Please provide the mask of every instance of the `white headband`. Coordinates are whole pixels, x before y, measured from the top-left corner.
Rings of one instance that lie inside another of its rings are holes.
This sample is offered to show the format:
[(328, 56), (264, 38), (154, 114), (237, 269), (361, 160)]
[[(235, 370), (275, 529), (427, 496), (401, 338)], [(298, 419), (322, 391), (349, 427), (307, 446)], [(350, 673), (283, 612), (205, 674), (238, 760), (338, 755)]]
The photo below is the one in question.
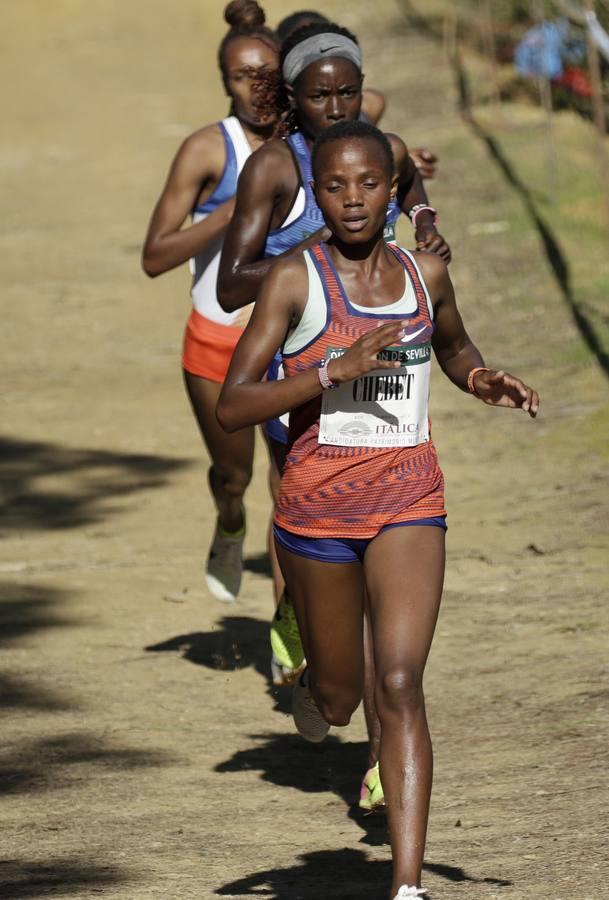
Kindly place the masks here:
[(298, 76), (312, 63), (328, 57), (338, 57), (346, 59), (352, 62), (361, 73), (362, 66), (362, 58), (360, 49), (354, 41), (343, 35), (330, 32), (309, 37), (295, 46), (287, 55), (283, 64), (282, 74), (284, 81), (291, 86)]

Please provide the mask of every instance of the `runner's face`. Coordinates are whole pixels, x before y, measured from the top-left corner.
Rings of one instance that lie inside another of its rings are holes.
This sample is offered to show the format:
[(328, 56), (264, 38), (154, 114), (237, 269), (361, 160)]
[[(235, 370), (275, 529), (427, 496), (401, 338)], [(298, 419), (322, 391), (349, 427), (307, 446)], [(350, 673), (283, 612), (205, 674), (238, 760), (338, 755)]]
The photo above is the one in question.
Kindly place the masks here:
[(354, 120), (358, 118), (362, 99), (362, 83), (363, 77), (354, 64), (348, 60), (336, 57), (311, 63), (300, 75), (293, 88), (293, 102), (297, 110), (300, 128), (313, 139), (328, 127), (343, 119)]
[(317, 202), (332, 233), (344, 244), (360, 244), (370, 241), (383, 232), (393, 181), (383, 149), (375, 140), (368, 138), (353, 139), (347, 138), (330, 142), (321, 147), (316, 160), (316, 180), (314, 186)]
[(257, 108), (252, 88), (258, 74), (264, 71), (277, 70), (279, 65), (278, 54), (272, 47), (260, 39), (241, 37), (230, 41), (224, 53), (224, 79), (227, 92), (233, 101), (234, 113), (242, 123), (256, 126), (273, 124), (275, 113)]

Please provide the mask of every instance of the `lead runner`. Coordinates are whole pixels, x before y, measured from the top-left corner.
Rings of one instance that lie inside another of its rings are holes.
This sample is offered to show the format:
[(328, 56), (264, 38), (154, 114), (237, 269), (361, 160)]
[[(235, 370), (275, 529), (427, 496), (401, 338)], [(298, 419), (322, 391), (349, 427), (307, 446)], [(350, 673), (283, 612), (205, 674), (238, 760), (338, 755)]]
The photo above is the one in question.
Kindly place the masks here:
[[(353, 120), (332, 126), (317, 138), (312, 157), (315, 196), (331, 234), (330, 240), (277, 262), (264, 281), (254, 312), (236, 349), (216, 410), (221, 424), (229, 432), (290, 412), (289, 447), (275, 518), (275, 536), (280, 563), (295, 609), (309, 665), (293, 689), (293, 713), (297, 730), (310, 741), (323, 741), (331, 725), (346, 726), (361, 699), (364, 672), (363, 651), (364, 584), (368, 594), (376, 678), (376, 705), (381, 724), (380, 766), (386, 801), (393, 862), (392, 899), (424, 896), (421, 879), (432, 778), (432, 748), (426, 718), (422, 680), (440, 606), (445, 562), (445, 515), (443, 481), (429, 429), (428, 398), (432, 348), (443, 371), (456, 386), (490, 405), (520, 408), (535, 418), (539, 404), (537, 393), (506, 372), (488, 369), (463, 327), (446, 266), (438, 256), (424, 252), (413, 254), (383, 241), (387, 203), (396, 186), (391, 146), (380, 130)], [(286, 378), (280, 382), (261, 382), (278, 348), (282, 352)]]

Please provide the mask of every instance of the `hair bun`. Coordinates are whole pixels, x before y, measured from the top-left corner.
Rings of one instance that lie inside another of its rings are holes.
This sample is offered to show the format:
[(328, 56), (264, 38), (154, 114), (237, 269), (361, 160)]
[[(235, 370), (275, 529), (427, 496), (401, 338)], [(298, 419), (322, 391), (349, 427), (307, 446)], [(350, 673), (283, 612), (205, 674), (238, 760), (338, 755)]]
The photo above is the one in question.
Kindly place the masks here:
[(247, 29), (251, 29), (263, 26), (266, 20), (265, 12), (255, 0), (231, 0), (224, 10), (224, 18), (231, 28), (236, 30)]

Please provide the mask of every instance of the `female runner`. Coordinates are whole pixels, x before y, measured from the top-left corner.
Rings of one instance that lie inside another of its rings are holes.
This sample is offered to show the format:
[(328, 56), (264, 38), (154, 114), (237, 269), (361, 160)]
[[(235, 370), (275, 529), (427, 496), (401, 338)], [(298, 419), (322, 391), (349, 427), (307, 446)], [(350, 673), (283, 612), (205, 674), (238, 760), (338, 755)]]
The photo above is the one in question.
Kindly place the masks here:
[[(361, 110), (363, 77), (361, 53), (355, 36), (337, 25), (321, 23), (298, 29), (282, 44), (280, 62), (286, 91), (292, 107), (292, 119), (295, 129), (286, 140), (270, 140), (244, 167), (237, 194), (235, 211), (224, 242), (218, 281), (218, 299), (224, 310), (232, 312), (252, 302), (264, 277), (270, 270), (274, 257), (292, 251), (297, 244), (307, 241), (312, 245), (324, 229), (322, 216), (310, 188), (311, 148), (316, 137), (325, 129), (339, 121), (357, 119)], [(414, 217), (417, 246), (439, 254), (449, 261), (450, 249), (435, 227), (435, 210), (429, 207), (421, 179), (403, 141), (395, 135), (389, 135), (398, 174), (398, 205), (393, 200), (388, 218), (387, 240), (393, 237), (395, 221), (401, 210)]]
[[(299, 29), (312, 24), (330, 24), (330, 20), (321, 13), (311, 10), (301, 10), (288, 15), (278, 23), (275, 30), (279, 39), (282, 44)], [(384, 94), (376, 89), (364, 88), (362, 92), (362, 100), (359, 118), (377, 126), (385, 111), (386, 103)], [(432, 179), (436, 172), (437, 157), (427, 148), (410, 148), (409, 154), (420, 173), (423, 179)]]
[[(185, 140), (172, 163), (169, 175), (151, 219), (143, 251), (143, 268), (152, 278), (190, 260), (193, 273), (192, 293), (193, 307), (185, 332), (183, 355), (184, 380), (192, 408), (211, 459), (209, 485), (217, 510), (217, 523), (206, 566), (206, 578), (210, 591), (220, 600), (233, 601), (239, 590), (242, 571), (242, 550), (245, 528), (243, 497), (251, 478), (255, 436), (253, 427), (229, 436), (218, 425), (214, 410), (233, 350), (250, 315), (250, 308), (228, 313), (219, 306), (216, 293), (217, 272), (224, 235), (233, 212), (238, 176), (250, 154), (274, 134), (275, 117), (257, 103), (256, 83), (263, 73), (278, 69), (278, 42), (272, 31), (264, 26), (265, 14), (254, 0), (233, 0), (225, 9), (224, 18), (231, 27), (220, 45), (218, 58), (224, 86), (232, 105), (228, 118), (200, 129)], [(184, 220), (191, 215), (193, 224), (183, 229)]]
[[(230, 432), (290, 411), (290, 445), (276, 510), (275, 533), (279, 559), (296, 611), (309, 666), (294, 688), (293, 711), (296, 727), (308, 740), (322, 741), (331, 725), (346, 725), (361, 699), (363, 678), (363, 595), (368, 594), (376, 675), (376, 704), (381, 723), (380, 765), (386, 797), (393, 867), (390, 898), (416, 897), (425, 893), (420, 884), (432, 779), (432, 749), (426, 719), (422, 679), (439, 609), (444, 570), (445, 513), (442, 477), (429, 431), (428, 404), (431, 349), (451, 382), (488, 404), (522, 409), (534, 418), (539, 406), (538, 394), (513, 375), (489, 369), (464, 329), (445, 264), (436, 254), (405, 252), (383, 240), (387, 203), (397, 184), (391, 147), (382, 132), (362, 122), (341, 122), (319, 136), (313, 152), (314, 192), (332, 237), (275, 265), (263, 284), (253, 314), (235, 353), (218, 404), (218, 420)], [(276, 382), (261, 381), (277, 349), (282, 351), (286, 378)]]
[[(224, 310), (234, 311), (251, 302), (275, 257), (316, 243), (324, 232), (323, 218), (311, 190), (311, 147), (316, 136), (336, 121), (357, 119), (361, 108), (363, 79), (361, 55), (355, 36), (334, 24), (318, 23), (298, 30), (285, 40), (281, 50), (281, 70), (292, 108), (292, 120), (297, 129), (287, 139), (270, 141), (247, 162), (240, 178), (235, 212), (224, 242), (218, 281), (218, 298)], [(434, 226), (435, 210), (429, 207), (420, 177), (404, 143), (398, 136), (390, 135), (398, 174), (399, 205), (393, 200), (388, 210), (386, 239), (393, 239), (395, 222), (401, 210), (409, 212), (416, 228), (417, 245), (451, 258), (448, 246)], [(271, 628), (274, 681), (281, 683), (283, 671), (288, 679), (297, 670), (303, 661), (303, 652), (292, 606), (284, 595), (278, 606)], [(265, 424), (270, 445), (278, 467), (282, 467), (288, 432), (278, 419)], [(269, 376), (275, 376), (281, 361), (275, 360)]]

